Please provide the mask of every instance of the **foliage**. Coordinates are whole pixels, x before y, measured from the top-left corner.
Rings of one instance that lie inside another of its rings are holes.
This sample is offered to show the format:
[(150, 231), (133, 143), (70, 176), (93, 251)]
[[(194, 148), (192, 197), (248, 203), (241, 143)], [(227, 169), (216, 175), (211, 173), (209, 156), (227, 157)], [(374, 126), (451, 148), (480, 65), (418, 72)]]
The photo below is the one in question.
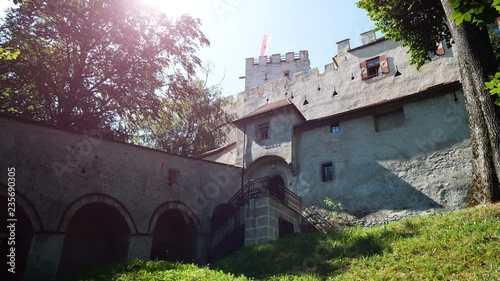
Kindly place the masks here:
[(233, 116), (225, 112), (224, 108), (227, 103), (221, 96), (221, 92), (217, 86), (207, 87), (202, 80), (188, 80), (178, 77), (172, 84), (167, 92), (165, 97), (161, 99), (162, 103), (162, 107), (158, 112), (159, 117), (155, 120), (150, 118), (141, 124), (142, 132), (137, 141), (142, 144), (161, 150), (182, 155), (195, 156), (199, 154), (216, 148), (223, 144), (226, 140), (229, 128), (227, 125)]
[(498, 11), (500, 11), (500, 0), (477, 0), (473, 1), (453, 0), (449, 0), (453, 10), (451, 17), (458, 25), (465, 21), (466, 22), (471, 22), (481, 27), (485, 25), (493, 22), (498, 15)]
[(47, 7), (47, 1), (27, 0), (8, 13), (0, 30), (0, 47), (20, 49), (20, 53), (16, 60), (0, 64), (0, 112), (11, 112), (35, 120), (42, 120), (60, 127), (80, 130), (102, 128), (112, 128), (120, 138), (125, 139), (143, 118), (156, 118), (158, 109), (162, 106), (158, 90), (167, 86), (173, 76), (193, 75), (200, 62), (195, 53), (200, 47), (208, 45), (208, 41), (200, 30), (200, 21), (187, 16), (173, 20), (158, 12), (141, 8), (134, 0), (70, 0), (58, 2), (57, 13), (53, 13)]
[(403, 1), (395, 0), (360, 0), (357, 4), (359, 7), (368, 11), (368, 15), (375, 23), (376, 29), (382, 31), (386, 37), (394, 40), (403, 42), (403, 46), (407, 46), (411, 55), (410, 63), (416, 65), (417, 69), (421, 67), (430, 58), (428, 53), (436, 51), (438, 42), (445, 40), (450, 45), (451, 35), (443, 20), (445, 16), (444, 11), (439, 1), (427, 0), (422, 1), (418, 0)]
[(500, 106), (500, 72), (497, 72), (491, 81), (485, 83), (485, 86), (486, 90), (490, 91), (490, 94), (498, 96), (497, 98), (496, 96), (496, 105), (499, 106)]
[(118, 280), (122, 281), (159, 280), (233, 280), (238, 281), (259, 279), (266, 280), (422, 280), (500, 280), (500, 266), (497, 262), (500, 258), (500, 230), (498, 226), (500, 215), (500, 203), (455, 212), (403, 220), (383, 226), (370, 228), (351, 228), (340, 231), (336, 230), (326, 233), (308, 233), (242, 249), (232, 256), (205, 267), (198, 267), (192, 264), (173, 263), (165, 261), (151, 261), (131, 260), (94, 269), (76, 279), (80, 281), (91, 281)]
[(456, 212), (403, 220), (383, 226), (370, 228), (351, 228), (340, 231), (335, 230), (326, 234), (318, 233), (303, 234), (298, 236), (242, 249), (237, 253), (210, 266), (215, 269), (265, 280), (478, 280), (500, 280), (500, 267), (497, 262), (500, 258), (500, 230), (498, 226), (500, 215), (500, 204), (472, 208)]
[(8, 48), (8, 47), (6, 48), (0, 48), (0, 61), (5, 60), (15, 60), (20, 53), (20, 51), (13, 48)]
[(111, 280), (124, 281), (146, 281), (157, 280), (167, 281), (169, 280), (174, 281), (191, 280), (202, 281), (227, 280), (238, 281), (249, 280), (243, 276), (235, 277), (234, 275), (206, 268), (200, 268), (193, 264), (174, 263), (165, 261), (144, 261), (137, 259), (125, 262), (117, 263), (94, 269), (74, 280), (85, 281), (107, 281)]
[(327, 198), (324, 199), (324, 203), (330, 208), (329, 214), (330, 222), (334, 224), (334, 225), (343, 224), (351, 221), (355, 218), (354, 217), (343, 211), (342, 203), (340, 202), (336, 202), (327, 197)]

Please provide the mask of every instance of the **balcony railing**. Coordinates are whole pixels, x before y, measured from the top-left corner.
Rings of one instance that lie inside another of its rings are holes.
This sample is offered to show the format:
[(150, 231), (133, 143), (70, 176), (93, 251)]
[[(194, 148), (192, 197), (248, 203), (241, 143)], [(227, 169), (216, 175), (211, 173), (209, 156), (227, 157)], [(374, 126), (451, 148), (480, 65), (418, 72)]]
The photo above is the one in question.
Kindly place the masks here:
[(298, 213), (302, 212), (301, 211), (301, 198), (297, 195), (288, 189), (284, 186), (280, 185), (271, 185), (271, 177), (264, 177), (250, 181), (231, 198), (228, 203), (232, 205), (237, 208), (241, 207), (243, 205), (251, 199), (255, 199), (263, 197), (268, 196), (276, 200)]

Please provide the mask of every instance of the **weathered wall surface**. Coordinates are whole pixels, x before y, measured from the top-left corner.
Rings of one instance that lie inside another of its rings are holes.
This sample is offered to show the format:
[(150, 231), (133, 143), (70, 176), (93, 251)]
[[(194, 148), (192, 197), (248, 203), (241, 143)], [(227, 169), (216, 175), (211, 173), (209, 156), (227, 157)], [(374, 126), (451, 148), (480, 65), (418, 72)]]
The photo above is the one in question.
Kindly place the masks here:
[[(27, 265), (23, 280), (56, 280), (71, 272), (71, 262), (61, 266), (65, 256), (67, 245), (78, 245), (78, 241), (74, 242), (76, 236), (66, 234), (74, 215), (87, 204), (102, 203), (117, 210), (116, 214), (124, 219), (127, 229), (124, 233), (129, 252), (119, 254), (124, 258), (149, 258), (157, 220), (167, 211), (173, 209), (180, 210), (185, 223), (193, 229), (194, 255), (199, 262), (205, 263), (210, 245), (210, 221), (214, 207), (218, 204), (227, 202), (241, 187), (241, 168), (197, 159), (177, 156), (137, 146), (103, 140), (98, 133), (80, 134), (72, 133), (0, 116), (0, 129), (4, 133), (0, 145), (0, 169), (6, 172), (8, 167), (16, 167), (16, 204), (28, 214), (34, 233), (27, 260), (17, 261)], [(7, 177), (0, 177), (0, 195), (6, 196)], [(97, 242), (87, 246), (95, 256), (96, 248)], [(68, 237), (74, 238), (70, 244)]]
[[(72, 133), (3, 118), (0, 118), (0, 127), (5, 136), (0, 144), (0, 168), (4, 170), (12, 166), (17, 168), (17, 191), (24, 196), (39, 214), (43, 229), (49, 231), (58, 231), (60, 222), (71, 203), (84, 195), (97, 193), (109, 195), (119, 201), (129, 213), (139, 233), (148, 233), (149, 223), (156, 209), (166, 202), (180, 201), (190, 209), (200, 222), (204, 232), (208, 231), (207, 219), (217, 203), (226, 202), (240, 187), (241, 168), (185, 157), (181, 157), (127, 144), (107, 141), (95, 137)], [(178, 172), (176, 182), (169, 184), (169, 169), (176, 169)], [(6, 186), (5, 178), (2, 176), (2, 185)]]
[[(452, 50), (445, 47), (445, 53), (434, 60), (428, 62), (417, 71), (414, 66), (409, 65), (410, 57), (406, 47), (401, 47), (401, 43), (380, 39), (376, 42), (366, 47), (356, 48), (337, 56), (338, 68), (333, 63), (326, 65), (324, 73), (320, 74), (317, 68), (310, 70), (307, 75), (303, 73), (297, 73), (289, 80), (284, 78), (266, 83), (263, 90), (256, 88), (238, 94), (234, 104), (235, 112), (241, 117), (265, 104), (267, 99), (271, 102), (288, 97), (298, 108), (308, 120), (336, 114), (369, 105), (382, 102), (403, 96), (419, 92), (433, 86), (446, 82), (459, 81), (458, 65), (452, 54)], [(360, 63), (367, 60), (380, 55), (387, 55), (388, 61), (389, 73), (366, 80), (361, 80), (361, 72)], [(402, 75), (395, 78), (396, 66)], [(339, 95), (331, 96), (335, 90)], [(303, 104), (307, 98), (308, 104)], [(247, 77), (251, 77), (251, 74), (247, 73)], [(259, 69), (259, 73), (265, 70)]]
[[(464, 208), (471, 179), (471, 154), (467, 121), (462, 94), (457, 92), (458, 101), (454, 100), (454, 94), (450, 93), (421, 101), (404, 104), (404, 125), (376, 132), (373, 115), (365, 115), (354, 119), (340, 120), (340, 132), (331, 133), (328, 125), (302, 132), (299, 138), (298, 166), (299, 172), (297, 181), (292, 190), (302, 196), (304, 206), (322, 203), (326, 197), (341, 203), (348, 212), (359, 216), (386, 210), (392, 211), (411, 210), (422, 211), (434, 208), (456, 209)], [(329, 162), (333, 164), (334, 177), (332, 181), (322, 182), (321, 164)]]
[[(236, 160), (236, 153), (237, 155), (236, 147), (236, 143), (233, 143), (217, 151), (206, 156), (202, 155), (201, 158), (205, 160), (217, 162), (226, 164), (239, 166), (242, 163), (237, 163)], [(234, 132), (234, 127), (233, 130)]]
[[(236, 163), (243, 163), (243, 155), (242, 151), (245, 150), (244, 167), (249, 167), (253, 162), (262, 157), (269, 156), (279, 156), (289, 163), (292, 161), (292, 149), (293, 127), (303, 121), (298, 117), (296, 113), (292, 111), (290, 106), (255, 117), (248, 120), (244, 120), (245, 124), (239, 126), (236, 132), (237, 136), (237, 156)], [(269, 139), (257, 140), (256, 133), (257, 125), (265, 122), (269, 122)]]
[(276, 81), (281, 78), (286, 74), (291, 78), (295, 73), (302, 72), (306, 75), (310, 69), (310, 63), (308, 53), (308, 51), (301, 51), (298, 53), (290, 52), (283, 55), (279, 54), (274, 54), (271, 56), (264, 56), (257, 58), (246, 58), (245, 91), (249, 91), (253, 88), (257, 87), (263, 90), (263, 86), (270, 81)]

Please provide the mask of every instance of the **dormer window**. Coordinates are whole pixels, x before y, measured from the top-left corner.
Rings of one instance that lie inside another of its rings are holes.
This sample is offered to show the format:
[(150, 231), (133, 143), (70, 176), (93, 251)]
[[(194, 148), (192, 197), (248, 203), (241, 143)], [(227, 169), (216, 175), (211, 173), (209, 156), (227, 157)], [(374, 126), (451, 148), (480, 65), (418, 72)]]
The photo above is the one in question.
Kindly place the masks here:
[(268, 121), (266, 122), (265, 122), (257, 124), (255, 130), (256, 134), (256, 138), (259, 142), (261, 140), (268, 139), (269, 137), (269, 121)]
[(381, 56), (376, 57), (360, 63), (361, 72), (361, 76), (362, 80), (366, 80), (371, 78), (374, 77), (389, 73), (388, 61), (386, 56), (385, 55), (381, 55)]

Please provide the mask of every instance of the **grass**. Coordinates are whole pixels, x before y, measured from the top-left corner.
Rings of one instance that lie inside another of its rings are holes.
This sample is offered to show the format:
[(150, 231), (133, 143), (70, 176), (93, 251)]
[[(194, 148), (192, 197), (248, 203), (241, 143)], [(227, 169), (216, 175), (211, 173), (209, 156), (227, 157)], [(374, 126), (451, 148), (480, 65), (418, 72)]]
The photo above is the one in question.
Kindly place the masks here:
[(500, 203), (444, 214), (403, 220), (384, 226), (366, 229), (360, 228), (352, 228), (341, 231), (333, 231), (326, 234), (316, 233), (309, 233), (256, 246), (244, 248), (232, 256), (200, 269), (194, 265), (176, 264), (165, 262), (157, 262), (128, 261), (137, 264), (126, 270), (127, 264), (118, 264), (122, 268), (115, 268), (111, 273), (109, 268), (105, 271), (107, 279), (90, 278), (80, 281), (101, 280), (246, 280), (250, 279), (263, 280), (494, 280), (500, 280)]

